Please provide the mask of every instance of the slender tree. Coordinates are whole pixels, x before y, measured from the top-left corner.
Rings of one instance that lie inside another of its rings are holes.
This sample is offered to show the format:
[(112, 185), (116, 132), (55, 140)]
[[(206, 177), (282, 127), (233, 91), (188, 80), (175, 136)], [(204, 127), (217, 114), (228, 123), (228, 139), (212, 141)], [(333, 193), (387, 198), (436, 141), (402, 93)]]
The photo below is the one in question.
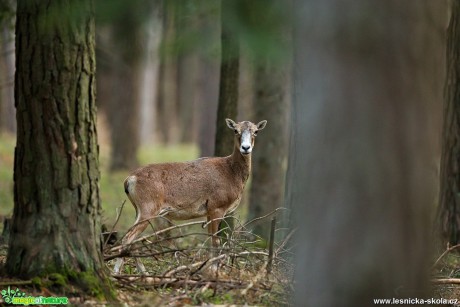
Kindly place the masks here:
[(444, 120), (442, 136), (442, 149), (440, 173), (440, 187), (439, 204), (437, 218), (438, 229), (442, 238), (443, 243), (447, 242), (452, 245), (456, 245), (460, 243), (460, 205), (459, 201), (460, 183), (460, 170), (459, 166), (460, 148), (460, 64), (459, 56), (460, 52), (460, 47), (458, 43), (460, 40), (460, 1), (451, 1), (451, 14), (450, 21), (447, 32), (447, 71), (444, 102)]
[(53, 273), (59, 273), (95, 294), (105, 289), (102, 257), (100, 253), (100, 212), (98, 150), (96, 127), (95, 84), (95, 38), (92, 0), (53, 1), (29, 0), (19, 0), (17, 7), (16, 40), (16, 53), (17, 63), (15, 81), (15, 92), (18, 130), (14, 166), (14, 212), (6, 265), (6, 269), (11, 275), (28, 278)]
[(430, 220), (436, 186), (436, 178), (433, 165), (436, 154), (438, 128), (434, 116), (441, 113), (443, 52), (442, 36), (446, 9), (444, 1), (386, 1), (369, 3), (365, 0), (299, 1), (295, 4), (296, 12), (293, 109), (294, 129), (289, 160), (288, 198), (297, 226), (296, 304), (304, 306), (368, 306), (374, 304), (373, 298), (422, 297), (426, 294), (428, 279), (428, 264), (431, 247)]

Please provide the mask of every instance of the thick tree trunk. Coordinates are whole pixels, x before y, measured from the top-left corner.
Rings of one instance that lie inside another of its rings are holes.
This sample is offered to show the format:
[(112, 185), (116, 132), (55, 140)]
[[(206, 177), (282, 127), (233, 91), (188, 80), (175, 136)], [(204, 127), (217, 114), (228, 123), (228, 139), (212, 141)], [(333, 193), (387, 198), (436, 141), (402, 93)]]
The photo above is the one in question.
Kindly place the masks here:
[(85, 286), (86, 277), (92, 277), (94, 283), (92, 291), (98, 291), (97, 278), (103, 278), (103, 263), (100, 253), (100, 216), (101, 210), (99, 192), (98, 148), (96, 130), (95, 81), (95, 43), (93, 5), (91, 0), (59, 2), (35, 0), (17, 1), (16, 52), (17, 62), (15, 90), (18, 129), (14, 173), (14, 196), (15, 204), (6, 267), (11, 276), (30, 277), (52, 273), (60, 273)]
[(443, 33), (446, 8), (444, 1), (384, 1), (370, 3), (366, 0), (313, 1), (298, 1), (294, 6), (298, 15), (295, 42), (293, 118), (295, 130), (291, 144), (288, 200), (297, 225), (296, 305), (315, 306), (371, 306), (374, 298), (411, 297), (423, 297), (427, 294), (428, 270), (432, 240), (430, 222), (436, 188), (435, 160), (437, 152), (440, 106), (442, 100), (443, 58)]
[(445, 89), (444, 115), (444, 121), (442, 139), (442, 151), (440, 173), (440, 189), (439, 204), (437, 218), (438, 229), (443, 241), (442, 247), (447, 242), (452, 245), (456, 245), (460, 243), (460, 157), (460, 62), (459, 58), (460, 50), (460, 1), (452, 1), (451, 17), (447, 33), (447, 73)]

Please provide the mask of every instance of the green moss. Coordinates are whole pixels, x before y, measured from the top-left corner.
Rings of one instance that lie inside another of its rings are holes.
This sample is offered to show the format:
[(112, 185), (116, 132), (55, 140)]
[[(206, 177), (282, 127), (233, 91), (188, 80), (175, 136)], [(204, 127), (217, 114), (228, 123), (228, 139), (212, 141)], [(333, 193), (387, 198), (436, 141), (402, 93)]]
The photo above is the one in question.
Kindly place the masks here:
[(100, 300), (106, 299), (110, 300), (116, 297), (116, 293), (115, 293), (109, 280), (101, 281), (97, 273), (93, 271), (82, 272), (68, 271), (67, 275), (70, 281), (76, 285), (83, 291), (88, 294)]
[(67, 277), (58, 273), (53, 273), (48, 276), (48, 279), (52, 286), (59, 287), (64, 287), (66, 286), (68, 282)]
[[(32, 278), (32, 284), (39, 287), (53, 288), (55, 290), (68, 293), (75, 290), (75, 287), (86, 294), (102, 301), (114, 301), (116, 297), (116, 293), (109, 279), (101, 278), (97, 272), (92, 271), (80, 272), (69, 269), (56, 269), (55, 267), (49, 266), (44, 270), (45, 274)], [(58, 271), (60, 273), (54, 273)]]
[(42, 279), (39, 277), (35, 277), (31, 279), (32, 285), (38, 287), (42, 287)]

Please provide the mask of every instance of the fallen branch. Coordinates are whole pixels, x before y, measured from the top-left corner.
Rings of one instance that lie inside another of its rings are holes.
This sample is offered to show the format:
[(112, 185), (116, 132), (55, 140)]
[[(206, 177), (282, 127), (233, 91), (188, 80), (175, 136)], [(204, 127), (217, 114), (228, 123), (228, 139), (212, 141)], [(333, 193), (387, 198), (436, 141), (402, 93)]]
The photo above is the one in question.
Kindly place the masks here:
[[(137, 275), (112, 275), (112, 277), (122, 282), (127, 282), (131, 283), (135, 282), (139, 284), (151, 286), (156, 286), (169, 285), (176, 286), (193, 285), (197, 286), (206, 285), (213, 288), (219, 286), (224, 286), (232, 288), (243, 289), (249, 290), (248, 284), (240, 280), (226, 280), (222, 279), (216, 280), (192, 279), (182, 279), (174, 277), (165, 277), (149, 275), (145, 275), (141, 276)], [(252, 290), (258, 290), (261, 288), (255, 288), (251, 286)], [(268, 287), (263, 287), (262, 290), (268, 290)]]
[[(117, 251), (123, 248), (128, 248), (132, 245), (138, 242), (140, 242), (159, 235), (160, 234), (179, 228), (198, 224), (202, 224), (206, 222), (203, 221), (193, 221), (195, 222), (191, 222), (178, 225), (174, 225), (170, 227), (165, 228), (154, 233), (149, 235), (143, 236), (139, 238), (134, 240), (130, 243), (125, 245), (124, 247), (121, 245), (115, 246), (113, 247), (109, 250), (110, 252)], [(133, 226), (133, 227), (138, 224), (143, 222), (147, 220), (143, 220)]]
[(172, 275), (184, 270), (191, 269), (199, 267), (204, 267), (206, 264), (215, 262), (221, 259), (224, 259), (227, 255), (225, 254), (223, 254), (216, 257), (208, 259), (204, 261), (197, 262), (190, 265), (183, 265), (171, 270), (166, 272), (164, 275), (166, 277), (171, 277)]
[(435, 279), (431, 280), (433, 283), (438, 284), (460, 284), (460, 278), (442, 278), (440, 279)]

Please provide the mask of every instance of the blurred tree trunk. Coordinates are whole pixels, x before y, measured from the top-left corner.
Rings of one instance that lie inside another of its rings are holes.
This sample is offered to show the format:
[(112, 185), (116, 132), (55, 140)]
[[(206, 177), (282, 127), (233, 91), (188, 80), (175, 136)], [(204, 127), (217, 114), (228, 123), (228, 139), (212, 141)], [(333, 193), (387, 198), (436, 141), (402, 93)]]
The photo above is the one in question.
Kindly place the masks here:
[(100, 212), (98, 150), (96, 130), (95, 81), (95, 37), (92, 1), (44, 2), (46, 1), (18, 1), (17, 11), (16, 48), (17, 65), (15, 90), (18, 128), (14, 173), (14, 196), (15, 204), (6, 267), (9, 274), (25, 278), (52, 273), (59, 273), (94, 293), (104, 289), (104, 265), (100, 252)]
[[(249, 219), (262, 216), (283, 205), (284, 190), (285, 166), (287, 157), (288, 137), (288, 81), (288, 74), (290, 70), (290, 54), (286, 54), (287, 59), (278, 59), (267, 54), (264, 56), (260, 56), (254, 59), (255, 72), (254, 77), (254, 103), (254, 121), (268, 120), (268, 125), (262, 136), (256, 140), (256, 149), (252, 155), (253, 167), (249, 208)], [(277, 1), (252, 1), (252, 9), (258, 12), (257, 22), (269, 24), (274, 23), (282, 7), (277, 7)], [(270, 36), (270, 42), (275, 48), (282, 45), (284, 49), (290, 50), (290, 28), (284, 23), (281, 27), (266, 28)], [(266, 219), (254, 225), (253, 232), (268, 240), (270, 225)], [(282, 5), (286, 8), (286, 2)]]
[[(178, 0), (180, 1), (176, 7), (177, 15), (175, 40), (176, 40), (180, 48), (178, 56), (178, 77), (177, 81), (178, 95), (179, 139), (180, 143), (194, 143), (197, 138), (197, 118), (199, 110), (197, 101), (199, 88), (198, 86), (199, 60), (197, 53), (197, 48), (187, 41), (188, 34), (192, 35), (198, 32), (198, 24), (201, 16), (190, 8), (195, 6), (194, 0)], [(201, 47), (206, 48), (206, 46)]]
[(234, 142), (234, 133), (230, 132), (224, 119), (229, 118), (236, 121), (237, 119), (238, 92), (239, 70), (239, 39), (235, 33), (229, 29), (229, 12), (234, 11), (233, 4), (228, 1), (222, 1), (221, 5), (221, 59), (219, 93), (216, 128), (214, 155), (220, 157), (229, 155), (233, 152)]
[(180, 142), (185, 143), (192, 143), (196, 141), (197, 113), (196, 115), (198, 93), (196, 92), (199, 90), (198, 86), (198, 58), (195, 53), (183, 54), (179, 57), (178, 74), (178, 96), (179, 104), (180, 126)]
[(145, 37), (144, 32), (142, 28), (144, 20), (138, 16), (141, 10), (150, 10), (149, 6), (141, 7), (142, 1), (134, 5), (127, 6), (114, 21), (112, 27), (112, 42), (116, 55), (117, 62), (112, 64), (111, 68), (112, 80), (111, 90), (108, 99), (104, 102), (106, 106), (107, 116), (111, 132), (111, 157), (110, 168), (113, 172), (115, 170), (130, 169), (134, 168), (138, 165), (137, 154), (137, 150), (139, 146), (140, 132), (140, 126), (139, 122), (141, 78), (141, 68), (143, 64), (143, 46), (142, 42)]
[(138, 166), (137, 151), (139, 144), (139, 96), (140, 70), (137, 61), (126, 66), (122, 64), (114, 68), (113, 72), (111, 88), (110, 99), (105, 101), (108, 121), (111, 133), (111, 152), (110, 169), (111, 171), (132, 169)]
[[(214, 156), (221, 157), (230, 155), (233, 151), (234, 147), (234, 133), (230, 131), (224, 119), (229, 118), (236, 121), (237, 119), (238, 92), (239, 76), (239, 38), (236, 33), (230, 30), (229, 25), (229, 12), (234, 10), (232, 1), (221, 1), (221, 63), (220, 72), (219, 95), (217, 115), (214, 152)], [(220, 229), (228, 227), (233, 228), (234, 223), (233, 218), (225, 218), (220, 225)], [(226, 236), (226, 232), (220, 232), (221, 236)]]
[(207, 48), (200, 49), (199, 57), (198, 96), (197, 100), (199, 113), (198, 114), (198, 142), (200, 150), (200, 156), (208, 157), (214, 155), (218, 101), (219, 95), (220, 69), (220, 53), (215, 54), (214, 49), (221, 45), (221, 19), (214, 13), (219, 11), (221, 3), (217, 1), (213, 2), (199, 2), (207, 8), (204, 10), (206, 18), (201, 18), (198, 24), (200, 35), (207, 37)]
[(445, 87), (444, 116), (443, 132), (442, 137), (442, 151), (440, 173), (440, 194), (437, 221), (443, 243), (447, 242), (453, 246), (460, 243), (460, 145), (460, 59), (459, 61), (460, 48), (459, 44), (460, 38), (460, 2), (454, 0), (451, 4), (451, 16), (447, 34), (447, 74)]
[(177, 3), (174, 1), (166, 1), (164, 7), (164, 16), (162, 54), (159, 77), (158, 110), (158, 128), (163, 142), (167, 144), (179, 142), (179, 131), (178, 108), (179, 103), (178, 86), (178, 59), (177, 50), (174, 45), (177, 32)]
[[(249, 219), (262, 216), (270, 212), (283, 205), (285, 169), (285, 164), (287, 156), (288, 137), (287, 133), (288, 127), (287, 116), (288, 118), (287, 87), (287, 69), (268, 64), (256, 68), (255, 79), (255, 89), (256, 93), (254, 105), (256, 121), (267, 120), (269, 125), (261, 137), (256, 140), (256, 149), (253, 154), (252, 161), (253, 170), (250, 194), (249, 215)], [(253, 228), (253, 232), (258, 235), (268, 239), (270, 223), (264, 220)]]
[(208, 57), (200, 57), (199, 90), (198, 97), (199, 111), (199, 125), (198, 142), (200, 150), (200, 156), (207, 157), (214, 155), (214, 141), (216, 126), (217, 110), (219, 91), (219, 63), (215, 60), (211, 59)]
[(410, 297), (425, 297), (428, 286), (428, 267), (432, 245), (430, 220), (436, 186), (435, 161), (437, 150), (442, 91), (444, 46), (443, 35), (446, 6), (444, 1), (386, 1), (380, 2), (331, 0), (327, 1), (298, 1), (295, 5), (297, 15), (296, 24), (294, 74), (293, 124), (295, 130), (290, 147), (288, 203), (291, 207), (297, 227), (296, 294), (295, 304), (305, 306), (370, 306), (375, 298)]
[(143, 57), (146, 59), (142, 69), (142, 87), (140, 103), (140, 138), (141, 144), (153, 144), (157, 139), (156, 130), (156, 126), (158, 119), (156, 101), (158, 97), (159, 74), (160, 60), (160, 50), (163, 28), (163, 5), (161, 0), (157, 0), (154, 5), (144, 30), (146, 35), (146, 46)]
[(2, 54), (1, 89), (2, 94), (0, 99), (2, 106), (1, 122), (0, 128), (11, 133), (16, 133), (15, 109), (14, 104), (14, 84), (15, 62), (14, 32), (7, 23), (1, 30), (1, 43), (3, 54)]

